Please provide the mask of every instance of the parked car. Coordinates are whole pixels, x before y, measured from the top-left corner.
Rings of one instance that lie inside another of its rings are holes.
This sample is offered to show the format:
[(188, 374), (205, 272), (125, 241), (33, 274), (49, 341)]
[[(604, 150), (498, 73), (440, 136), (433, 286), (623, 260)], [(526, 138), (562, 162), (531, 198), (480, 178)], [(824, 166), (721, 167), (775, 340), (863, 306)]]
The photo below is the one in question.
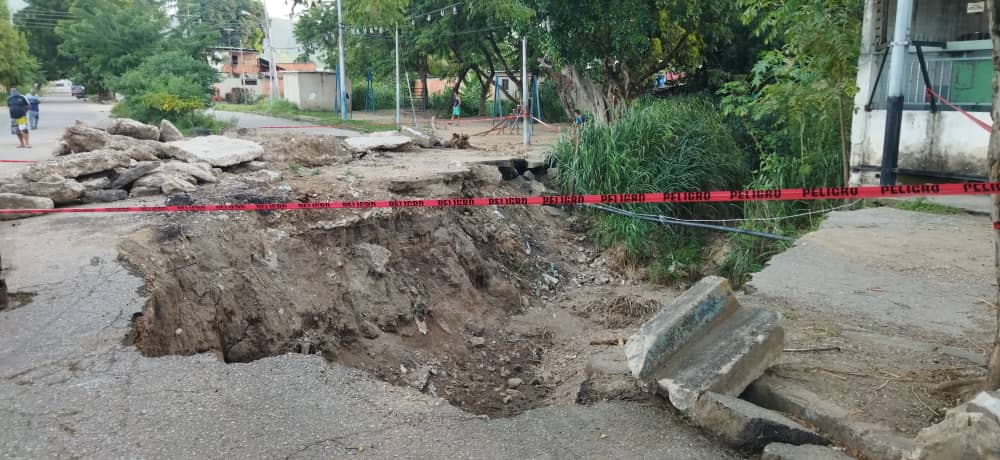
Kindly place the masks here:
[(71, 88), (71, 95), (79, 99), (84, 99), (85, 97), (84, 86), (80, 85), (73, 85)]

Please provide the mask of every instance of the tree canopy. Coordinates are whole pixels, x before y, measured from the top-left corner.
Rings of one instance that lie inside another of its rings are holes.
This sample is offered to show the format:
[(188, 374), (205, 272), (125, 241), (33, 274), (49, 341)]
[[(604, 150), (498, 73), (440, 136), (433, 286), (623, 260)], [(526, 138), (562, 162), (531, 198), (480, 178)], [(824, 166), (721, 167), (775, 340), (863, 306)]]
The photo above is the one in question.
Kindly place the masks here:
[(13, 21), (16, 27), (26, 35), (31, 55), (37, 59), (47, 80), (55, 80), (67, 77), (67, 69), (71, 66), (73, 61), (67, 56), (59, 54), (58, 47), (61, 40), (55, 31), (56, 25), (61, 21), (71, 19), (69, 10), (73, 0), (27, 0), (25, 8), (14, 14)]
[(26, 83), (33, 83), (38, 79), (39, 69), (38, 63), (28, 52), (28, 46), (26, 38), (11, 26), (9, 11), (6, 0), (0, 0), (0, 83), (7, 86)]

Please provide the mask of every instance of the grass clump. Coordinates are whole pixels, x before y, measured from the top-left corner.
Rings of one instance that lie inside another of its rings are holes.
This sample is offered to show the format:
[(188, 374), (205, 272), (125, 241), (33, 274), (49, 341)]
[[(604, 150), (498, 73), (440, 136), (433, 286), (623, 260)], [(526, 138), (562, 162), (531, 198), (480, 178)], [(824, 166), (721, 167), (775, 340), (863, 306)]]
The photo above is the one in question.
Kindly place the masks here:
[(944, 215), (955, 215), (965, 213), (962, 209), (936, 203), (931, 201), (924, 197), (911, 200), (904, 200), (892, 202), (890, 206), (900, 209), (910, 211)]
[[(557, 182), (564, 193), (591, 194), (671, 192), (726, 190), (742, 188), (749, 177), (749, 168), (732, 132), (717, 108), (708, 98), (696, 94), (663, 100), (651, 100), (634, 103), (615, 124), (593, 124), (582, 130), (577, 139), (565, 137), (554, 146), (548, 161), (559, 170)], [(702, 231), (650, 222), (597, 212), (593, 232), (595, 239), (603, 248), (622, 247), (628, 263), (651, 264), (649, 274), (658, 281), (698, 277), (701, 255)], [(717, 217), (730, 215), (739, 209), (729, 205), (695, 204), (630, 204), (617, 207), (638, 213), (662, 215), (681, 218)]]

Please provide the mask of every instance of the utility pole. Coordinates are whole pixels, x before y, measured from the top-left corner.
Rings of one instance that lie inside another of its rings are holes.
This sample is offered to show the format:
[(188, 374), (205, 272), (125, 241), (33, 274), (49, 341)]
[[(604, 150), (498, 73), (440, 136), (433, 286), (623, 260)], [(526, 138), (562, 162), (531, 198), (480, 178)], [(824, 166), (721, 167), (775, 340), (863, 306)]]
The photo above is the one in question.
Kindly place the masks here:
[(269, 16), (265, 10), (265, 19), (266, 23), (264, 25), (265, 38), (268, 42), (270, 63), (269, 69), (270, 76), (269, 109), (273, 112), (275, 96), (275, 92), (279, 91), (279, 87), (277, 77), (277, 64), (275, 60), (274, 47), (270, 32), (271, 22)]
[(895, 185), (896, 179), (904, 100), (903, 91), (905, 58), (909, 42), (913, 10), (913, 0), (898, 0), (896, 6), (896, 13), (889, 71), (887, 109), (884, 140), (880, 176), (880, 185), (885, 186)]
[(397, 131), (401, 128), (401, 101), (400, 78), (400, 67), (399, 44), (399, 38), (398, 23), (395, 28), (395, 104), (396, 102), (395, 111), (395, 122)]
[(521, 108), (524, 124), (522, 125), (523, 137), (523, 145), (530, 145), (530, 133), (528, 113), (529, 108), (528, 103), (529, 92), (528, 81), (527, 52), (527, 37), (522, 35), (522, 72), (521, 77), (522, 81)]
[(342, 120), (347, 121), (347, 111), (345, 105), (346, 77), (343, 37), (343, 30), (342, 9), (341, 0), (337, 0), (338, 34), (338, 46), (339, 62), (338, 75), (340, 91), (339, 98), (339, 103), (341, 111)]

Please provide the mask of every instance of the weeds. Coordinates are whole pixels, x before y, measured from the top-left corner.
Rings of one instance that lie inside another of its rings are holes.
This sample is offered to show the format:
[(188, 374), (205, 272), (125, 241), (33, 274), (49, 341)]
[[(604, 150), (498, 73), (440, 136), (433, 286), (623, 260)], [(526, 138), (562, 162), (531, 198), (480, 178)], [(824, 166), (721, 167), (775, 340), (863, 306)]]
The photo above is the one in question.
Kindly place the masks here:
[(903, 210), (943, 215), (953, 215), (962, 214), (966, 212), (961, 209), (932, 202), (925, 197), (921, 197), (913, 200), (904, 200), (891, 202), (890, 206)]
[[(622, 118), (612, 125), (592, 124), (582, 131), (579, 141), (565, 137), (554, 146), (549, 158), (550, 164), (559, 168), (557, 184), (565, 193), (592, 194), (702, 191), (741, 188), (749, 177), (749, 169), (731, 131), (715, 107), (707, 98), (699, 96), (683, 96), (664, 101), (640, 101), (628, 109)], [(660, 281), (679, 280), (697, 276), (701, 257), (701, 237), (699, 232), (613, 215), (597, 214), (592, 232), (595, 241), (604, 248), (623, 246), (627, 263), (653, 263), (649, 275)], [(739, 210), (732, 206), (700, 204), (629, 204), (620, 207), (629, 211), (683, 218), (728, 216)]]

